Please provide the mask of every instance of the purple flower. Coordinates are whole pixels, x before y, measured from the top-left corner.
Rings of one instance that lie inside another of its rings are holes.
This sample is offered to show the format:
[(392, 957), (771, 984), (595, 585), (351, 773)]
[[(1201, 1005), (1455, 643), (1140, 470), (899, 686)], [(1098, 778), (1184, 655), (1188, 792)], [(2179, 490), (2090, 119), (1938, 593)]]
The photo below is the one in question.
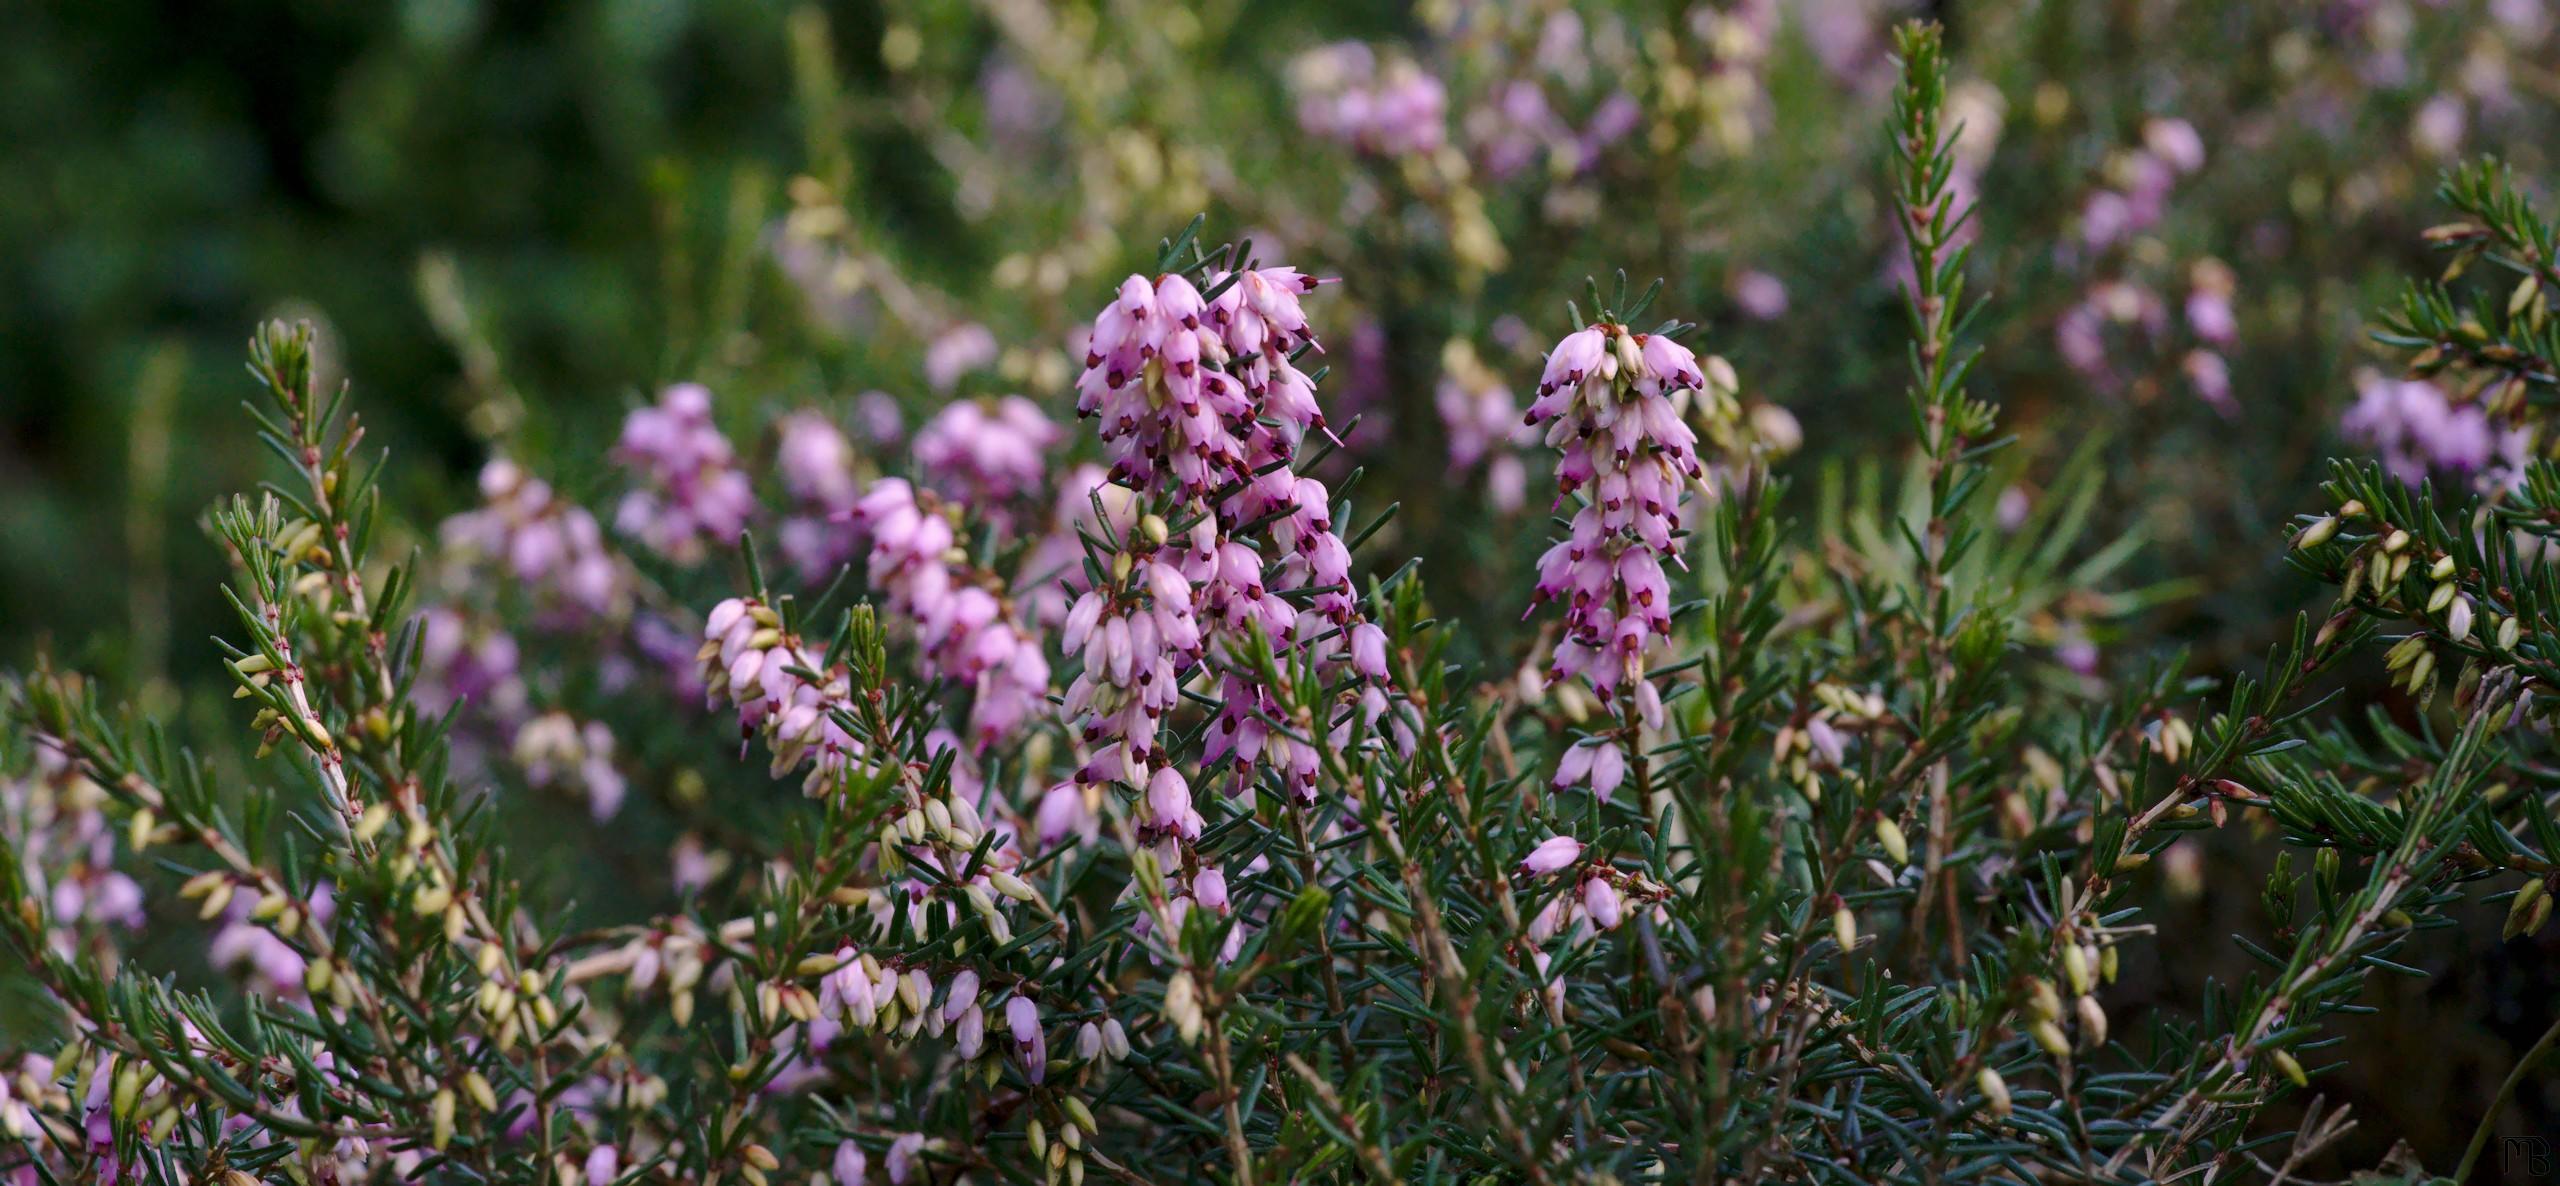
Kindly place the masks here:
[(905, 1133), (893, 1140), (887, 1153), (887, 1167), (893, 1186), (902, 1186), (914, 1174), (919, 1157), (926, 1145), (926, 1139), (922, 1133)]
[(2237, 413), (2237, 407), (2232, 398), (2228, 367), (2221, 355), (2211, 350), (2199, 349), (2189, 352), (2182, 361), (2181, 368), (2201, 399), (2228, 417)]
[[(724, 700), (736, 705), (743, 736), (762, 736), (771, 754), (774, 775), (810, 765), (803, 788), (814, 794), (829, 789), (862, 753), (835, 717), (852, 709), (849, 675), (841, 668), (822, 671), (819, 657), (808, 652), (797, 638), (783, 634), (779, 614), (751, 599), (730, 599), (719, 604), (706, 616), (703, 668), (707, 699), (715, 705)], [(803, 675), (804, 671), (820, 676), (815, 683)]]
[(2196, 129), (2187, 120), (2171, 117), (2148, 119), (2142, 132), (2146, 150), (2178, 173), (2191, 173), (2201, 168), (2205, 160), (2205, 147)]
[(2372, 448), (2382, 456), (2386, 467), (2408, 485), (2417, 486), (2431, 471), (2451, 475), (2469, 475), (2492, 471), (2512, 471), (2521, 467), (2525, 446), (2523, 430), (2499, 431), (2492, 428), (2484, 411), (2475, 404), (2454, 405), (2434, 382), (2423, 380), (2395, 380), (2368, 369), (2356, 374), (2358, 401), (2342, 416), (2340, 428), (2348, 440)]
[[(1292, 268), (1271, 266), (1215, 277), (1213, 300), (1180, 275), (1127, 278), (1087, 335), (1084, 371), (1078, 381), (1080, 414), (1099, 420), (1111, 485), (1193, 521), (1181, 537), (1134, 539), (1126, 527), (1115, 532), (1121, 548), (1103, 567), (1118, 574), (1109, 588), (1085, 589), (1062, 623), (1066, 649), (1084, 657), (1065, 704), (1093, 755), (1076, 777), (1078, 783), (1118, 782), (1147, 789), (1150, 833), (1190, 839), (1202, 824), (1184, 789), (1180, 804), (1155, 773), (1157, 720), (1172, 706), (1182, 674), (1216, 647), (1287, 646), (1358, 624), (1348, 548), (1336, 533), (1328, 488), (1289, 465), (1307, 434), (1328, 432), (1311, 380), (1290, 357), (1315, 341), (1299, 299), (1318, 282)], [(1306, 742), (1271, 740), (1260, 721), (1278, 707), (1238, 666), (1221, 678), (1225, 708), (1211, 728), (1206, 757), (1240, 771), (1272, 759), (1302, 796), (1313, 794), (1315, 755)], [(1074, 813), (1068, 800), (1053, 791), (1051, 823), (1063, 826)], [(1277, 590), (1304, 589), (1309, 616)]]
[(537, 787), (560, 786), (585, 796), (594, 818), (601, 823), (617, 814), (626, 793), (626, 781), (613, 764), (614, 738), (609, 728), (599, 721), (578, 722), (565, 713), (553, 712), (529, 720), (518, 728), (514, 741), (514, 755), (529, 783)]
[(837, 1146), (831, 1161), (831, 1173), (836, 1186), (861, 1186), (867, 1176), (868, 1157), (859, 1144), (851, 1140), (845, 1140)]
[(858, 534), (846, 521), (860, 494), (853, 444), (842, 430), (820, 413), (804, 411), (785, 416), (778, 424), (775, 466), (795, 506), (776, 532), (780, 550), (805, 580), (825, 579), (857, 552)]
[(1566, 750), (1553, 784), (1559, 788), (1586, 784), (1598, 798), (1606, 802), (1623, 782), (1627, 770), (1624, 753), (1612, 742), (1600, 741), (1578, 744)]

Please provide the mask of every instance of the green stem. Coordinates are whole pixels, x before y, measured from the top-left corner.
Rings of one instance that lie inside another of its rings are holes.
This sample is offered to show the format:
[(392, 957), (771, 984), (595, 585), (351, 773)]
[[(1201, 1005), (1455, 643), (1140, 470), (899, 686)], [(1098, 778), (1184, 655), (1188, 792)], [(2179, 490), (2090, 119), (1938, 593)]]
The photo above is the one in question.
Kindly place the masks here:
[(2497, 1120), (2506, 1108), (2526, 1074), (2560, 1039), (2560, 1018), (2555, 1018), (2536, 1043), (2522, 1055), (2500, 1086), (2491, 1104), (2482, 1117), (2451, 1179), (2457, 1183), (2466, 1182), (2487, 1144)]

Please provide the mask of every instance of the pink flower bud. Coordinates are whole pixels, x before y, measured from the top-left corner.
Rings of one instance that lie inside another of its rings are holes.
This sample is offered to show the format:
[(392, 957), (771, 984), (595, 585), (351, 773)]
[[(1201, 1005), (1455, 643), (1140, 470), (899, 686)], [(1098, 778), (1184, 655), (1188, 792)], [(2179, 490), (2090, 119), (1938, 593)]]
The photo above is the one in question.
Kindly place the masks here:
[(1570, 866), (1579, 859), (1584, 846), (1578, 839), (1568, 836), (1558, 835), (1541, 842), (1520, 864), (1521, 871), (1531, 877), (1552, 873)]
[(1604, 930), (1612, 929), (1622, 921), (1623, 908), (1621, 899), (1615, 887), (1605, 877), (1595, 876), (1584, 882), (1582, 889), (1583, 906), (1597, 928)]
[(1202, 870), (1195, 878), (1193, 885), (1194, 895), (1201, 905), (1215, 911), (1225, 912), (1230, 906), (1227, 882), (1223, 872), (1215, 867)]

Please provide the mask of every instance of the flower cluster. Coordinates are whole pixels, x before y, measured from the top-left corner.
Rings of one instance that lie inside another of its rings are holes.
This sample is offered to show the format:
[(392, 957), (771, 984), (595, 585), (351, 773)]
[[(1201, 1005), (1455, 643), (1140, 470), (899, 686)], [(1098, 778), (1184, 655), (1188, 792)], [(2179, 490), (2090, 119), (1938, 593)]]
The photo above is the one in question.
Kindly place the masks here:
[(2204, 165), (2205, 147), (2193, 125), (2176, 118), (2154, 118), (2142, 128), (2142, 146), (2116, 154), (2108, 164), (2109, 185), (2093, 191), (2086, 200), (2080, 217), (2080, 238), (2084, 249), (2097, 252), (2156, 226), (2165, 215), (2170, 194), (2178, 177), (2195, 172)]
[(1182, 274), (1128, 278), (1092, 326), (1079, 387), (1079, 414), (1099, 419), (1113, 481), (1145, 493), (1168, 492), (1195, 499), (1253, 476), (1252, 459), (1286, 455), (1294, 443), (1260, 421), (1267, 415), (1293, 431), (1325, 428), (1310, 379), (1292, 363), (1293, 350), (1315, 344), (1298, 298), (1318, 282), (1293, 268), (1278, 267), (1216, 277), (1217, 298), (1211, 302)]
[(608, 548), (595, 518), (583, 507), (556, 495), (549, 484), (514, 462), (500, 457), (487, 463), (478, 475), (482, 505), (444, 520), (438, 532), (449, 585), (468, 586), (481, 565), (501, 565), (507, 579), (501, 584), (527, 590), (543, 616), (559, 622), (618, 617), (629, 603), (628, 578), (621, 563)]
[(849, 512), (870, 541), (867, 566), (870, 582), (898, 615), (913, 624), (927, 673), (971, 689), (971, 731), (979, 746), (991, 745), (1043, 709), (1051, 672), (1037, 636), (1023, 627), (1016, 608), (996, 579), (954, 563), (959, 541), (952, 516), (904, 479), (888, 478), (877, 481)]
[[(1228, 655), (1219, 719), (1212, 725), (1206, 758), (1233, 763), (1240, 777), (1274, 754), (1301, 796), (1312, 794), (1314, 755), (1300, 742), (1268, 746), (1265, 722), (1278, 705), (1251, 677), (1253, 645), (1297, 646), (1332, 630), (1348, 644), (1360, 675), (1383, 675), (1384, 655), (1373, 626), (1357, 621), (1348, 548), (1334, 526), (1330, 492), (1322, 481), (1292, 471), (1291, 461), (1308, 434), (1328, 431), (1309, 378), (1293, 362), (1294, 351), (1315, 345), (1298, 297), (1317, 282), (1290, 267), (1214, 274), (1207, 298), (1182, 274), (1129, 278), (1095, 323), (1080, 389), (1080, 411), (1100, 419), (1115, 482), (1165, 504), (1165, 513), (1192, 519), (1189, 531), (1169, 538), (1162, 517), (1149, 521), (1141, 541), (1124, 537), (1116, 565), (1144, 563), (1149, 606), (1181, 600), (1179, 611), (1150, 609), (1160, 633), (1187, 637), (1196, 628), (1198, 643), (1182, 648), (1183, 668), (1211, 651)], [(1163, 825), (1187, 831), (1192, 817), (1175, 808), (1172, 782), (1151, 775), (1144, 785)], [(1119, 616), (1095, 602), (1089, 629), (1101, 630), (1107, 659)], [(1280, 591), (1301, 589), (1310, 615)], [(1130, 733), (1139, 722), (1122, 717), (1114, 727)], [(1149, 694), (1169, 706), (1173, 689)]]
[(1643, 334), (1607, 321), (1567, 335), (1550, 354), (1526, 423), (1547, 426), (1545, 441), (1562, 452), (1556, 471), (1560, 500), (1588, 490), (1567, 535), (1541, 557), (1535, 599), (1566, 605), (1565, 635), (1555, 648), (1551, 676), (1583, 678), (1604, 701), (1630, 688), (1647, 720), (1658, 718), (1660, 701), (1643, 674), (1650, 655), (1670, 628), (1670, 592), (1664, 562), (1678, 564), (1683, 500), (1688, 484), (1704, 475), (1695, 433), (1681, 416), (1678, 396), (1707, 386), (1695, 355), (1663, 333)]
[(10, 846), (4, 858), (17, 863), (17, 877), (31, 894), (43, 895), (58, 926), (47, 936), (53, 949), (69, 957), (79, 949), (74, 925), (140, 927), (144, 921), (143, 888), (115, 866), (114, 829), (103, 809), (108, 799), (103, 788), (67, 769), (57, 760), (49, 760), (23, 778), (0, 778), (0, 839)]
[(1448, 465), (1453, 476), (1483, 467), (1487, 494), (1496, 510), (1506, 514), (1519, 510), (1526, 500), (1526, 466), (1517, 449), (1535, 442), (1534, 430), (1523, 424), (1512, 392), (1464, 340), (1453, 340), (1443, 352), (1443, 372), (1433, 399), (1448, 439)]
[(607, 821), (619, 813), (628, 785), (614, 762), (615, 739), (610, 727), (599, 721), (579, 721), (566, 713), (554, 711), (525, 722), (516, 732), (512, 754), (532, 786), (562, 788), (584, 797), (595, 820)]
[(2497, 429), (2478, 403), (2455, 404), (2436, 383), (2423, 379), (2393, 379), (2367, 368), (2356, 375), (2357, 400), (2342, 416), (2339, 427), (2347, 438), (2380, 454), (2388, 471), (2414, 487), (2433, 473), (2453, 477), (2476, 477), (2493, 482), (2522, 469), (2530, 437), (2528, 429)]
[(838, 718), (850, 705), (850, 676), (840, 667), (828, 671), (794, 638), (785, 634), (779, 614), (753, 598), (732, 598), (717, 604), (705, 619), (705, 640), (700, 651), (707, 700), (713, 708), (725, 701), (736, 706), (742, 736), (762, 737), (770, 753), (775, 777), (809, 764), (802, 786), (812, 796), (831, 790), (860, 757), (860, 748)]
[(1593, 36), (1580, 15), (1568, 8), (1549, 12), (1534, 32), (1534, 48), (1468, 110), (1464, 122), (1473, 157), (1489, 177), (1509, 178), (1544, 160), (1558, 177), (1587, 173), (1597, 166), (1605, 152), (1637, 129), (1645, 111), (1629, 91), (1610, 86), (1578, 123), (1558, 105), (1587, 103), (1596, 81), (1606, 81), (1606, 72), (1593, 70)]
[(529, 694), (520, 673), (521, 652), (517, 638), (500, 623), (445, 605), (428, 607), (420, 616), (421, 643), (418, 697), (422, 705), (439, 712), (467, 702), (480, 714), (502, 724), (518, 720), (527, 708)]
[(823, 414), (805, 410), (783, 417), (777, 424), (774, 466), (794, 506), (774, 533), (781, 553), (805, 580), (822, 581), (853, 556), (859, 545), (848, 519), (862, 489), (855, 468), (855, 448), (844, 432)]
[(712, 421), (710, 391), (699, 384), (684, 383), (665, 388), (656, 404), (635, 409), (626, 419), (614, 451), (617, 461), (633, 472), (640, 485), (626, 494), (616, 509), (615, 528), (680, 566), (700, 563), (710, 547), (733, 544), (757, 506), (746, 474), (738, 468), (731, 443)]
[(1182, 773), (1160, 763), (1159, 725), (1178, 699), (1182, 669), (1196, 662), (1205, 648), (1199, 622), (1194, 613), (1194, 586), (1170, 557), (1154, 555), (1140, 562), (1132, 551), (1123, 553), (1129, 578), (1118, 587), (1088, 589), (1070, 611), (1062, 631), (1062, 647), (1083, 660), (1062, 707), (1091, 753), (1071, 781), (1052, 788), (1043, 801), (1038, 823), (1043, 839), (1055, 840), (1082, 819), (1085, 788), (1117, 781), (1144, 790), (1145, 832), (1196, 840), (1204, 826)]
[(911, 448), (921, 480), (927, 485), (992, 517), (1000, 516), (1011, 504), (1045, 489), (1049, 471), (1047, 454), (1059, 444), (1063, 432), (1035, 403), (1018, 395), (987, 402), (962, 400), (951, 403), (918, 430)]
[(2135, 385), (2122, 348), (2133, 345), (2175, 357), (2176, 372), (2195, 395), (2226, 418), (2236, 414), (2229, 363), (2224, 354), (2238, 333), (2232, 300), (2236, 284), (2232, 270), (2218, 259), (2202, 257), (2187, 267), (2187, 292), (2181, 309), (2188, 340), (2178, 341), (2166, 291), (2176, 282), (2144, 264), (2160, 253), (2137, 242), (2155, 231), (2169, 214), (2169, 200), (2179, 179), (2204, 167), (2206, 151), (2201, 134), (2183, 118), (2155, 117), (2142, 125), (2141, 145), (2116, 152), (2106, 162), (2105, 183), (2085, 196), (2079, 216), (2077, 240), (2056, 247), (2056, 258), (2068, 266), (2094, 265), (2097, 273), (2054, 323), (2054, 346), (2069, 366), (2104, 389), (2119, 392)]
[(1303, 53), (1290, 65), (1300, 127), (1314, 135), (1388, 157), (1425, 156), (1440, 149), (1445, 141), (1447, 93), (1440, 80), (1409, 59), (1392, 56), (1382, 65), (1372, 47), (1358, 42), (1340, 42)]

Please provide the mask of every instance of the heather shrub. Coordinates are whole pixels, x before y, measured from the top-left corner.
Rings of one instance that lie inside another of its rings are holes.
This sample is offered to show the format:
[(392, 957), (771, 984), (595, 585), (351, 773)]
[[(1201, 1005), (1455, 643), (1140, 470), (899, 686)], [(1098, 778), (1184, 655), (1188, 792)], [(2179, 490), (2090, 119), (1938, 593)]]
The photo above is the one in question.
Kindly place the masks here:
[[(1447, 72), (1362, 44), (1315, 51), (1289, 70), (1290, 116), (1425, 214), (1334, 226), (1378, 245), (1376, 276), (1308, 268), (1189, 212), (1238, 180), (1128, 118), (1127, 81), (1067, 91), (1098, 211), (1055, 255), (1004, 257), (996, 312), (907, 279), (844, 204), (852, 163), (821, 133), (776, 225), (746, 224), (796, 318), (792, 332), (693, 342), (721, 383), (669, 382), (626, 410), (615, 437), (489, 456), (472, 505), (440, 519), (398, 498), (401, 458), (367, 441), (365, 368), (306, 322), (258, 327), (240, 441), (266, 445), (266, 476), (208, 513), (229, 620), (197, 654), (233, 697), (150, 714), (115, 682), (41, 655), (8, 680), (0, 934), (19, 964), (0, 1086), (0, 1173), (28, 1182), (892, 1182), (1154, 1180), (1836, 1181), (2289, 1179), (2333, 1156), (2356, 1122), (2322, 1097), (2342, 1036), (2388, 978), (2424, 977), (2473, 919), (2532, 935), (2552, 912), (2544, 556), (2560, 476), (2535, 447), (2560, 348), (2546, 309), (2556, 232), (2496, 165), (2451, 173), (2430, 242), (2453, 266), (2375, 313), (2378, 364), (2348, 426), (2375, 450), (2234, 543), (2336, 589), (2334, 601), (2256, 624), (2276, 645), (2231, 679), (2195, 675), (2165, 648), (2100, 664), (2093, 640), (2193, 591), (2092, 451), (2020, 457), (1985, 372), (2017, 377), (1981, 281), (2035, 252), (2067, 275), (2051, 347), (2079, 383), (2141, 405), (2182, 382), (2218, 417), (2242, 334), (2228, 265), (2195, 260), (2178, 327), (2145, 311), (2168, 261), (2131, 243), (2204, 150), (2195, 128), (2156, 118), (2064, 243), (1980, 200), (1992, 103), (1956, 75), (1935, 27), (1897, 33), (1877, 167), (1861, 175), (1888, 249), (1902, 415), (1838, 428), (1865, 447), (1792, 457), (1835, 426), (1750, 366), (1748, 332), (1693, 322), (1698, 285), (1516, 265), (1479, 182), (1548, 169), (1541, 220), (1571, 226), (1587, 172), (1673, 168), (1648, 138), (1739, 153), (1750, 92), (1633, 68), (1662, 50), (1596, 36), (1589, 56), (1688, 99), (1520, 61), (1503, 31)], [(2159, 921), (2210, 832), (2252, 863), (2244, 972), (2124, 1009), (2123, 972), (2222, 942)], [(1379, 432), (1420, 402), (1389, 366), (1364, 405), (1356, 300), (1435, 343), (1437, 442)], [(496, 441), (524, 410), (451, 273), (428, 271), (429, 303), (471, 361), (474, 418)], [(910, 349), (932, 398), (762, 399), (856, 351)], [(2550, 1037), (2522, 1052), (2467, 1147), (2403, 1149), (2386, 1172), (2467, 1176)], [(1092, 39), (1040, 7), (994, 4), (1020, 48)], [(1481, 70), (1536, 78), (1540, 98), (1450, 115)], [(801, 18), (799, 78), (832, 117), (822, 22)], [(943, 49), (928, 20), (882, 47), (893, 69)], [(1130, 221), (1182, 226), (1116, 278)], [(1732, 302), (1783, 305), (1762, 278), (1736, 278)], [(1738, 27), (1709, 42), (1742, 71), (1752, 43)]]

